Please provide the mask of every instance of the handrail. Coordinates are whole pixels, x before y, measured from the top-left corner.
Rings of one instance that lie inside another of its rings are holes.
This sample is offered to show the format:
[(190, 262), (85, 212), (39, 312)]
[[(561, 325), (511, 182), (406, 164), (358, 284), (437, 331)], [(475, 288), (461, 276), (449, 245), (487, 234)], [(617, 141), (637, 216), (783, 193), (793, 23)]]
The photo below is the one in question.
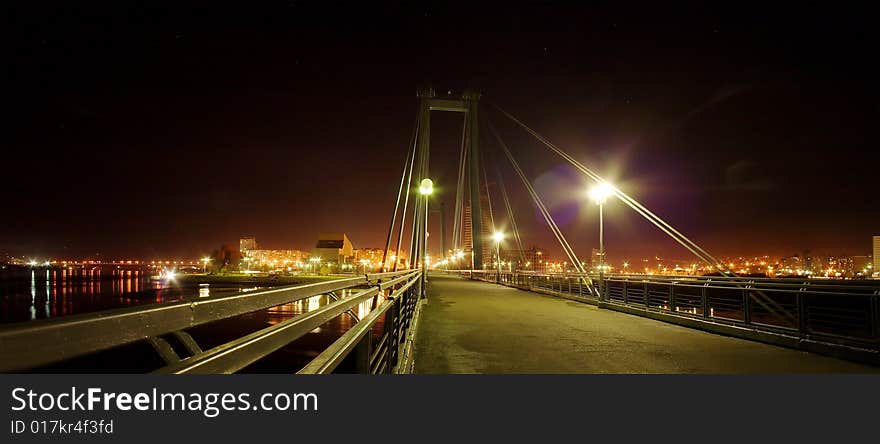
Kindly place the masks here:
[(379, 289), (375, 287), (357, 293), (350, 297), (337, 301), (263, 329), (171, 365), (159, 369), (154, 373), (173, 374), (191, 373), (200, 374), (233, 373), (279, 349), (364, 301), (378, 294)]
[(395, 303), (417, 280), (411, 280), (392, 293), (384, 303), (372, 311), (364, 318), (332, 344), (298, 372), (300, 374), (324, 374), (331, 373), (355, 348), (371, 330), (377, 322)]
[[(411, 269), (397, 272), (370, 274), (362, 276), (301, 285), (292, 285), (201, 300), (170, 303), (158, 303), (9, 325), (0, 327), (0, 372), (21, 371), (120, 346), (142, 340), (157, 337), (207, 323), (229, 318), (327, 293), (360, 286), (374, 285), (375, 293), (400, 283), (410, 274), (419, 273)], [(164, 339), (157, 344), (163, 346)], [(346, 304), (352, 298), (345, 298)]]
[[(826, 289), (834, 289), (827, 294), (841, 294), (865, 296), (871, 296), (880, 294), (880, 281), (875, 280), (855, 281), (830, 281), (814, 279), (736, 277), (724, 276), (677, 276), (626, 274), (605, 274), (603, 280), (611, 282), (642, 282), (662, 284), (674, 283), (681, 286), (703, 287), (707, 285), (711, 288), (738, 288), (742, 285), (750, 285), (749, 289), (766, 289), (776, 291), (785, 291), (780, 288), (795, 288), (800, 289), (807, 286), (811, 293), (820, 293)], [(511, 272), (502, 270), (502, 275), (513, 274), (540, 277), (566, 277), (570, 278), (595, 277), (596, 273), (547, 273), (531, 271), (517, 271)], [(487, 269), (483, 270), (447, 270), (453, 273), (470, 273), (495, 275), (498, 271)], [(844, 292), (840, 290), (862, 290), (868, 292)], [(767, 288), (758, 284), (773, 285)]]
[(628, 275), (605, 275), (602, 300), (586, 292), (578, 282), (583, 275), (576, 273), (544, 273), (532, 272), (485, 270), (449, 270), (472, 278), (576, 299), (613, 309), (671, 320), (678, 319), (688, 325), (723, 325), (776, 336), (794, 337), (801, 341), (817, 341), (853, 349), (871, 350), (873, 362), (880, 361), (880, 281), (860, 282), (856, 284), (807, 280), (792, 281), (744, 277)]

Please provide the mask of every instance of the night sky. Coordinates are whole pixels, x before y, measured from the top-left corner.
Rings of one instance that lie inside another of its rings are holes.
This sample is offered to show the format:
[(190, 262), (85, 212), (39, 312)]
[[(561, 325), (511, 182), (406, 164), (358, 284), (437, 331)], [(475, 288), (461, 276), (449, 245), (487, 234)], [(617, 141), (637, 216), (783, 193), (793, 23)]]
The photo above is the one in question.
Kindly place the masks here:
[[(538, 2), (477, 7), (444, 3), (360, 9), (341, 4), (290, 2), (215, 4), (185, 9), (112, 2), (97, 6), (23, 6), (10, 8), (3, 136), (3, 210), (0, 219), (0, 253), (41, 256), (196, 257), (248, 233), (268, 247), (312, 249), (319, 231), (343, 231), (360, 247), (381, 247), (417, 108), (416, 87), (430, 80), (438, 91), (459, 91), (473, 84), (483, 91), (484, 114), (496, 124), (579, 254), (586, 257), (597, 242), (597, 210), (584, 196), (586, 180), (487, 105), (500, 105), (619, 186), (714, 254), (869, 253), (871, 235), (880, 234), (877, 128), (879, 114), (876, 21), (867, 11), (795, 6), (782, 10), (742, 6), (729, 9), (679, 8), (586, 8)], [(618, 201), (606, 205), (607, 246), (610, 260), (655, 256), (686, 258), (688, 254)], [(434, 112), (431, 171), (452, 219), (461, 115)], [(502, 169), (526, 243), (558, 251), (538, 212), (492, 143), (485, 148)], [(431, 249), (436, 249), (440, 236), (431, 236)]]

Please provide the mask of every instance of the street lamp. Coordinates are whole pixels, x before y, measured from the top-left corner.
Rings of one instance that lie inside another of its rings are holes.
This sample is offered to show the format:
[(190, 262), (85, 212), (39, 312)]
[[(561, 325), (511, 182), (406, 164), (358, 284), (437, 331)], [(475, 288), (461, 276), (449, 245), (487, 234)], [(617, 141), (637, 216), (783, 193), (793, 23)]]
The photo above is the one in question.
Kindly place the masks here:
[(207, 271), (207, 266), (208, 264), (211, 260), (211, 258), (207, 257), (205, 257), (201, 259), (204, 265), (204, 272), (206, 275)]
[(496, 249), (496, 266), (497, 270), (496, 281), (500, 282), (501, 265), (500, 252), (500, 244), (504, 238), (504, 233), (500, 232), (501, 231), (496, 231), (492, 237), (495, 243)]
[(249, 272), (250, 270), (250, 263), (252, 259), (249, 257), (244, 257), (243, 260), (245, 261), (246, 265), (246, 272)]
[(428, 207), (429, 197), (433, 192), (433, 180), (426, 178), (420, 182), (419, 193), (424, 197), (424, 206), (425, 210), (424, 215), (424, 228), (422, 240), (422, 265), (421, 288), (421, 298), (425, 298), (426, 288), (426, 277), (427, 265), (425, 259), (427, 255), (427, 244), (428, 222)]
[(604, 246), (603, 208), (608, 197), (614, 194), (614, 188), (606, 182), (602, 182), (590, 190), (590, 197), (599, 207), (599, 243), (600, 249), (599, 254), (600, 258), (599, 273), (599, 299), (603, 300), (604, 286), (605, 253)]

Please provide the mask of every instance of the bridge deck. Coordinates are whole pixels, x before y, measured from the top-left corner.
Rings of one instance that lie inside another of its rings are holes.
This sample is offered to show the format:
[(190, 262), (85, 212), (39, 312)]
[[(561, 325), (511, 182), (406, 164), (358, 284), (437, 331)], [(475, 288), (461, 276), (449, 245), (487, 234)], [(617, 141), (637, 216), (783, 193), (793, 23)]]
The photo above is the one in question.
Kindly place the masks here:
[(492, 284), (437, 274), (429, 275), (428, 302), (423, 308), (414, 350), (414, 369), (416, 373), (878, 373), (880, 369), (810, 353), (714, 334), (640, 317), (602, 309), (586, 304)]

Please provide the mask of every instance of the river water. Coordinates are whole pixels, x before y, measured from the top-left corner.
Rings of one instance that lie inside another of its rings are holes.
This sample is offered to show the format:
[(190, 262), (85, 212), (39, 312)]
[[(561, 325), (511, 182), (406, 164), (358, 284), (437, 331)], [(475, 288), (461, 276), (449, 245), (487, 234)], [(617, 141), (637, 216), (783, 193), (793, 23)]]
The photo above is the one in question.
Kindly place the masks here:
[[(186, 300), (198, 300), (271, 287), (273, 284), (262, 284), (201, 282), (199, 276), (188, 276), (180, 282), (166, 282), (150, 279), (154, 273), (146, 269), (109, 269), (83, 270), (58, 268), (10, 269), (0, 269), (0, 324), (22, 323), (110, 309), (155, 303), (168, 303)], [(192, 328), (187, 330), (204, 350), (317, 308), (330, 302), (329, 296), (322, 295), (307, 299)], [(295, 372), (328, 346), (356, 322), (352, 316), (345, 314), (330, 321), (287, 346), (247, 368), (244, 372), (263, 372), (278, 373)], [(75, 359), (63, 365), (55, 365), (36, 370), (46, 372), (134, 372), (149, 371), (162, 365), (153, 351), (140, 344), (122, 347), (120, 351)], [(354, 311), (359, 319), (369, 313), (373, 305), (368, 302), (359, 305)]]

